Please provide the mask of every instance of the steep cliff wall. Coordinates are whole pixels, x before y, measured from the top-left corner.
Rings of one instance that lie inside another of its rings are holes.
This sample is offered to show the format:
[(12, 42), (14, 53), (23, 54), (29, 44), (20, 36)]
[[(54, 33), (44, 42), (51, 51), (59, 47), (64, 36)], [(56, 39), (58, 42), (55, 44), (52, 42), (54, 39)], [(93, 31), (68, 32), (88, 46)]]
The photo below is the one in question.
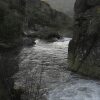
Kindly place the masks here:
[(75, 16), (74, 29), (73, 38), (70, 43), (69, 46), (69, 69), (78, 73), (80, 73), (89, 76), (93, 77), (100, 78), (100, 0), (76, 0), (75, 6), (74, 11), (75, 9)]
[(0, 0), (0, 100), (13, 100), (14, 96), (15, 96), (13, 87), (14, 83), (14, 81), (11, 77), (18, 71), (18, 59), (16, 58), (18, 54), (20, 51), (20, 46), (19, 46), (23, 32), (22, 29), (23, 31), (23, 19), (24, 21), (23, 17), (24, 9), (23, 5), (21, 5), (21, 0)]

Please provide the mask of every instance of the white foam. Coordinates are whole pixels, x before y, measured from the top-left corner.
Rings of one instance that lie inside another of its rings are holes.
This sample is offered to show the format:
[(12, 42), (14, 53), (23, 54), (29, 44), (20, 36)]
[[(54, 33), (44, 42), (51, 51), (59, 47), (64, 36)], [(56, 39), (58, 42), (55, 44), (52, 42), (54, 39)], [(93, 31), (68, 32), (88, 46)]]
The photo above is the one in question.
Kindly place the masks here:
[(74, 80), (73, 83), (69, 83), (71, 82), (65, 84), (61, 89), (60, 87), (62, 86), (60, 86), (56, 88), (52, 91), (50, 91), (49, 98), (48, 100), (100, 100), (100, 85), (99, 85), (94, 81), (88, 80), (84, 80), (80, 79), (78, 80)]

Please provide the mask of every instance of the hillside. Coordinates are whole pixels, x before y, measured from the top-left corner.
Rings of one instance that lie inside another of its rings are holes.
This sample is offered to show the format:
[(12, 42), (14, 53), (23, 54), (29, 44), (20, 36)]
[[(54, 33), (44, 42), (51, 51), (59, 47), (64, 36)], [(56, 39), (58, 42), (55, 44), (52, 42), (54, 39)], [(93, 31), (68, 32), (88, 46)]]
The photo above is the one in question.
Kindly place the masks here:
[(50, 4), (52, 8), (65, 13), (66, 14), (72, 17), (74, 12), (73, 10), (74, 6), (75, 0), (42, 0)]
[(71, 18), (63, 13), (51, 8), (51, 6), (47, 3), (43, 1), (37, 0), (39, 1), (33, 2), (32, 0), (28, 0), (26, 4), (27, 4), (26, 7), (26, 25), (25, 29), (34, 31), (34, 33), (39, 34), (42, 32), (43, 33), (45, 33), (45, 31), (50, 31), (50, 29), (52, 33), (54, 30), (54, 33), (58, 31), (65, 30), (70, 30), (71, 24), (70, 26), (71, 22)]

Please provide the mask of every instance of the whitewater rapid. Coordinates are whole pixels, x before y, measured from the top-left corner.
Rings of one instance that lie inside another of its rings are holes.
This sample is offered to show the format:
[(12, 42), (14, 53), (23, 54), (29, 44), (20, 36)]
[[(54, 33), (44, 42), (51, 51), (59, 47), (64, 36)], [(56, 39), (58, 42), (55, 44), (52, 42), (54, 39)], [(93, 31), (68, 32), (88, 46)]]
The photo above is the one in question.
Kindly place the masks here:
[(64, 38), (55, 42), (49, 43), (38, 39), (34, 42), (36, 42), (36, 45), (32, 47), (28, 48), (30, 47), (23, 48), (23, 49), (19, 56), (20, 56), (19, 72), (15, 75), (15, 88), (24, 87), (22, 88), (26, 91), (24, 95), (23, 93), (22, 99), (25, 100), (100, 100), (100, 81), (93, 80), (87, 79), (78, 75), (74, 74), (69, 71), (67, 71), (68, 64), (67, 63), (68, 47), (69, 41), (72, 39), (68, 38)]

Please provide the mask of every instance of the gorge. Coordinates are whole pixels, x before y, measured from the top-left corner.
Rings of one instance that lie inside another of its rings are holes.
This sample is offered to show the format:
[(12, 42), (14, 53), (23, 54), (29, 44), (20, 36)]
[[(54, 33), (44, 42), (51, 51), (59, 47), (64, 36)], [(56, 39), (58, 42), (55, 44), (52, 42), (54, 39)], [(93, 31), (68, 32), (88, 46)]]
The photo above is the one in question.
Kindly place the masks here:
[(18, 57), (20, 53), (22, 48), (28, 46), (32, 45), (31, 46), (35, 44), (35, 38), (39, 38), (46, 39), (46, 40), (50, 38), (58, 38), (61, 36), (56, 31), (61, 28), (61, 29), (65, 26), (63, 25), (68, 25), (69, 18), (64, 14), (55, 10), (54, 10), (47, 4), (46, 3), (39, 0), (1, 0), (0, 3), (0, 100), (19, 100), (21, 94), (19, 93), (23, 91), (19, 91), (21, 89), (15, 90), (14, 87), (14, 81), (13, 76), (19, 69), (19, 57)]
[[(73, 22), (69, 15), (67, 15), (53, 8), (47, 3), (42, 0), (0, 0), (0, 100), (100, 100), (100, 81), (95, 79), (100, 79), (100, 38), (99, 32), (100, 24), (100, 0), (76, 0), (74, 8), (75, 13), (74, 18), (74, 27)], [(73, 37), (71, 36), (73, 31)], [(60, 2), (62, 1), (57, 0)]]

